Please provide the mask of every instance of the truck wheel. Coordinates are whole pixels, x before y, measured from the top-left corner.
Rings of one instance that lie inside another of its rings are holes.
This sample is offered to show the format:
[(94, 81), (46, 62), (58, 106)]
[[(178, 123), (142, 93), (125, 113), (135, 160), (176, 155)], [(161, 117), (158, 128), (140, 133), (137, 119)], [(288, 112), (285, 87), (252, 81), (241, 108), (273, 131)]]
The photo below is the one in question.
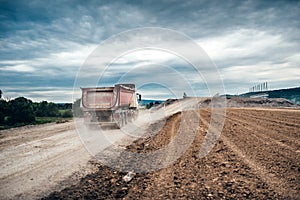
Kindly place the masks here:
[(120, 113), (119, 124), (119, 126), (120, 128), (124, 126), (124, 117), (123, 113)]
[(135, 110), (133, 116), (134, 114), (134, 119), (135, 121), (138, 117), (138, 110)]
[(125, 114), (124, 112), (124, 124), (125, 126), (128, 122), (128, 118), (126, 117), (128, 117), (126, 112)]
[(128, 122), (132, 122), (133, 120), (133, 112), (132, 111), (129, 113)]
[(125, 116), (123, 113), (122, 122), (122, 127), (126, 125)]

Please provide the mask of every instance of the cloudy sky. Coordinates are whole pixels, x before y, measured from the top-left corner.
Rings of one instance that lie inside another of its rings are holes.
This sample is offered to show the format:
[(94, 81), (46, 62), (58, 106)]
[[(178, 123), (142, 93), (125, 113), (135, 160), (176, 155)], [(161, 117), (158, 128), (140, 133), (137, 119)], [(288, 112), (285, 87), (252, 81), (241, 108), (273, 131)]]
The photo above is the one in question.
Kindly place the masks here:
[[(173, 30), (188, 37), (198, 44), (205, 51), (217, 68), (227, 93), (235, 94), (247, 92), (250, 86), (267, 81), (270, 89), (293, 87), (299, 86), (300, 68), (300, 1), (177, 1), (173, 0), (157, 1), (37, 1), (20, 1), (0, 0), (0, 88), (6, 98), (14, 98), (18, 96), (24, 96), (35, 101), (46, 100), (56, 102), (72, 102), (73, 90), (76, 99), (80, 92), (79, 87), (93, 86), (83, 81), (73, 85), (78, 73), (92, 52), (107, 39), (119, 33), (133, 29), (147, 27), (159, 27)], [(182, 94), (189, 89), (184, 86), (190, 84), (180, 80), (193, 79), (192, 88), (197, 90), (196, 95), (206, 96), (210, 94), (208, 88), (203, 79), (189, 78), (193, 74), (188, 63), (176, 55), (159, 50), (144, 49), (129, 53), (115, 59), (111, 69), (99, 81), (99, 85), (111, 85), (117, 82), (145, 80), (145, 83), (140, 83), (139, 88), (145, 98), (163, 99)], [(169, 83), (169, 85), (158, 83), (159, 79)], [(121, 79), (129, 72), (128, 79)], [(126, 38), (119, 43), (127, 43)], [(95, 73), (92, 75), (100, 77), (102, 75)], [(151, 41), (151, 35), (147, 38)], [(105, 66), (97, 66), (101, 69)], [(83, 76), (88, 80), (89, 76)]]

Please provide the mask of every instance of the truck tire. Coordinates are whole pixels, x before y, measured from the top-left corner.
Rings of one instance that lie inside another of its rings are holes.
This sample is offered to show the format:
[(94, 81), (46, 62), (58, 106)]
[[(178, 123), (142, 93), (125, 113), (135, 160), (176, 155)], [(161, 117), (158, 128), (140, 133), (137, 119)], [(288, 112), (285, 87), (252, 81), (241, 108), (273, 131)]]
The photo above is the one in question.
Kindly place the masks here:
[(120, 128), (124, 126), (125, 124), (124, 118), (124, 114), (122, 111), (120, 114), (120, 118), (119, 122), (120, 120), (120, 125), (119, 126)]
[(134, 119), (134, 112), (132, 109), (129, 114), (128, 121), (128, 122), (132, 122)]
[(127, 111), (126, 113), (125, 111), (124, 116), (124, 125), (127, 125), (128, 121)]

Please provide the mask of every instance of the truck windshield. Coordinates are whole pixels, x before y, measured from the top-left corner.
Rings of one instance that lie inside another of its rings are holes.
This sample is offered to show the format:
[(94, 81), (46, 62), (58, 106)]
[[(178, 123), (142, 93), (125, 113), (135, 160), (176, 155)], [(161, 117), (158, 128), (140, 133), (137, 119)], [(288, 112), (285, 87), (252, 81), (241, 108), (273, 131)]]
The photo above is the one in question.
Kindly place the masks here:
[(108, 108), (112, 107), (114, 102), (113, 99), (113, 91), (88, 91), (85, 100), (84, 104), (86, 107), (93, 108)]

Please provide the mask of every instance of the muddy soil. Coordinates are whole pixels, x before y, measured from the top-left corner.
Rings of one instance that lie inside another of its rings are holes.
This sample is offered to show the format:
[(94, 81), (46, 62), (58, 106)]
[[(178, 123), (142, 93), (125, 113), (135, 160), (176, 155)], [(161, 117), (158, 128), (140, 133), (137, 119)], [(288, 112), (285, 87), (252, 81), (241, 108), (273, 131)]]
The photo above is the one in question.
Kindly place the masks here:
[[(203, 108), (199, 110), (200, 124), (193, 142), (182, 156), (168, 167), (150, 173), (137, 173), (130, 182), (125, 182), (122, 178), (127, 174), (98, 163), (93, 163), (99, 170), (86, 176), (78, 183), (59, 191), (54, 192), (43, 199), (115, 199), (119, 198), (126, 199), (300, 199), (300, 111), (291, 109), (279, 109), (233, 108), (227, 109), (226, 121), (220, 138), (212, 150), (206, 157), (200, 158), (199, 153), (203, 141), (208, 129), (211, 113), (210, 109)], [(169, 143), (176, 134), (183, 114), (179, 112), (169, 117), (164, 127), (154, 136), (137, 140), (126, 147), (128, 151), (144, 153), (159, 149)], [(122, 156), (118, 158), (120, 165), (122, 162)]]

